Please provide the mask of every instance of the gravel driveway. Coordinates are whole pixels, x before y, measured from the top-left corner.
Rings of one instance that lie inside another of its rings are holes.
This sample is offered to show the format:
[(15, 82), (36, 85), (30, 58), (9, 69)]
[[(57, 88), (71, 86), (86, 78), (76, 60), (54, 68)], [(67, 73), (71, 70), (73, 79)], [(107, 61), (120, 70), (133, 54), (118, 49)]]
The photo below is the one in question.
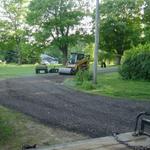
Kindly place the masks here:
[(135, 120), (137, 114), (142, 111), (146, 111), (150, 110), (150, 103), (148, 102), (132, 101), (115, 99), (107, 97), (95, 95), (92, 95), (72, 90), (62, 85), (63, 80), (69, 76), (49, 75), (43, 75), (45, 76), (28, 77), (4, 80), (0, 81), (0, 104), (14, 109), (24, 113), (31, 116), (52, 127), (57, 127), (63, 129), (80, 133), (87, 135), (91, 137), (97, 137), (109, 135), (114, 131), (121, 132), (125, 132), (132, 131)]

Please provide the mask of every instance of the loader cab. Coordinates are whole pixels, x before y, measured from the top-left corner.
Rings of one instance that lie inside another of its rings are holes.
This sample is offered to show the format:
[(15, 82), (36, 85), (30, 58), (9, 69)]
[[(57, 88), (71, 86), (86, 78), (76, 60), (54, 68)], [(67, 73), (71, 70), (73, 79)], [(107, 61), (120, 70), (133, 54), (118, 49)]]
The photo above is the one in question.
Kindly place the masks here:
[(79, 61), (83, 59), (84, 59), (84, 54), (78, 53), (71, 53), (69, 61), (69, 64), (75, 64)]

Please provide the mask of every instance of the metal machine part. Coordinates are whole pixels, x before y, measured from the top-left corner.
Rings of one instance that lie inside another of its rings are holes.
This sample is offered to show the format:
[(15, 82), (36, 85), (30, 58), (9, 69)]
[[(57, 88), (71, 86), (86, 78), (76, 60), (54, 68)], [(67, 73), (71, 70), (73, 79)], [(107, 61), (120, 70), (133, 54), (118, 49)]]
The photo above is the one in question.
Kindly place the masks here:
[(145, 135), (150, 136), (150, 133), (148, 133), (145, 131), (145, 127), (148, 126), (150, 127), (150, 118), (147, 117), (150, 116), (150, 113), (146, 112), (141, 112), (141, 113), (137, 115), (136, 120), (134, 131), (133, 136)]
[(59, 70), (59, 74), (72, 74), (73, 73), (72, 68), (60, 68)]
[(58, 73), (59, 69), (54, 67), (54, 68), (49, 69), (49, 73)]
[(120, 139), (117, 133), (113, 133), (113, 136), (115, 140), (119, 143), (124, 145), (125, 146), (129, 149), (134, 150), (150, 150), (150, 145), (145, 146), (139, 145), (132, 145), (129, 143)]
[[(150, 117), (149, 119), (150, 113), (146, 112), (142, 112), (138, 114), (136, 118), (135, 128), (134, 129), (134, 134), (133, 132), (132, 136), (140, 136), (145, 135), (149, 137), (150, 137), (150, 133), (146, 132), (145, 129), (146, 126), (150, 127)], [(125, 141), (123, 141), (119, 138), (118, 133), (113, 133), (113, 136), (115, 140), (119, 143), (124, 145), (130, 149), (135, 150), (150, 150), (150, 145), (144, 146), (139, 146), (135, 145), (137, 146), (132, 145)]]
[(34, 149), (38, 146), (35, 144), (33, 145), (24, 145), (22, 146), (22, 150), (23, 150), (32, 149), (30, 148)]

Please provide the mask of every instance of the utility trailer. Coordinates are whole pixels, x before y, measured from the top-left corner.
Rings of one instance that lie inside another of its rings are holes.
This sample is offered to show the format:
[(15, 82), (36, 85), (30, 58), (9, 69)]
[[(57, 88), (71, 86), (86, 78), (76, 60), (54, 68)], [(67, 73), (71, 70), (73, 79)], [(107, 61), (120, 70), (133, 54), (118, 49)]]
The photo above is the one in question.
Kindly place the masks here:
[(45, 64), (39, 64), (41, 65), (37, 65), (35, 68), (35, 73), (38, 74), (43, 73), (47, 74), (48, 72), (48, 66)]

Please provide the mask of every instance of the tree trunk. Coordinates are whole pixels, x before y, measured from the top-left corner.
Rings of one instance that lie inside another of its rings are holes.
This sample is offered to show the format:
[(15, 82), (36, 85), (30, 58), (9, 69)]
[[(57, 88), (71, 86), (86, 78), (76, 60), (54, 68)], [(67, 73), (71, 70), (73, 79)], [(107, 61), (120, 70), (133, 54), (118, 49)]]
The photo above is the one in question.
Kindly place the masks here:
[(60, 48), (61, 52), (62, 50), (63, 56), (63, 65), (66, 65), (68, 56), (68, 46), (66, 44), (65, 46)]
[(66, 51), (63, 51), (63, 65), (66, 65), (67, 61), (68, 51), (64, 50)]
[(18, 57), (17, 55), (18, 59), (17, 57), (18, 61), (18, 65), (21, 65), (22, 61), (21, 63), (21, 54), (20, 45), (21, 44), (17, 43), (17, 49), (16, 47), (17, 51), (17, 52)]
[(21, 63), (21, 47), (20, 43), (21, 45), (20, 41), (21, 43), (21, 38), (18, 36), (16, 36), (16, 43), (17, 57), (17, 61), (18, 65), (21, 65), (22, 61)]

